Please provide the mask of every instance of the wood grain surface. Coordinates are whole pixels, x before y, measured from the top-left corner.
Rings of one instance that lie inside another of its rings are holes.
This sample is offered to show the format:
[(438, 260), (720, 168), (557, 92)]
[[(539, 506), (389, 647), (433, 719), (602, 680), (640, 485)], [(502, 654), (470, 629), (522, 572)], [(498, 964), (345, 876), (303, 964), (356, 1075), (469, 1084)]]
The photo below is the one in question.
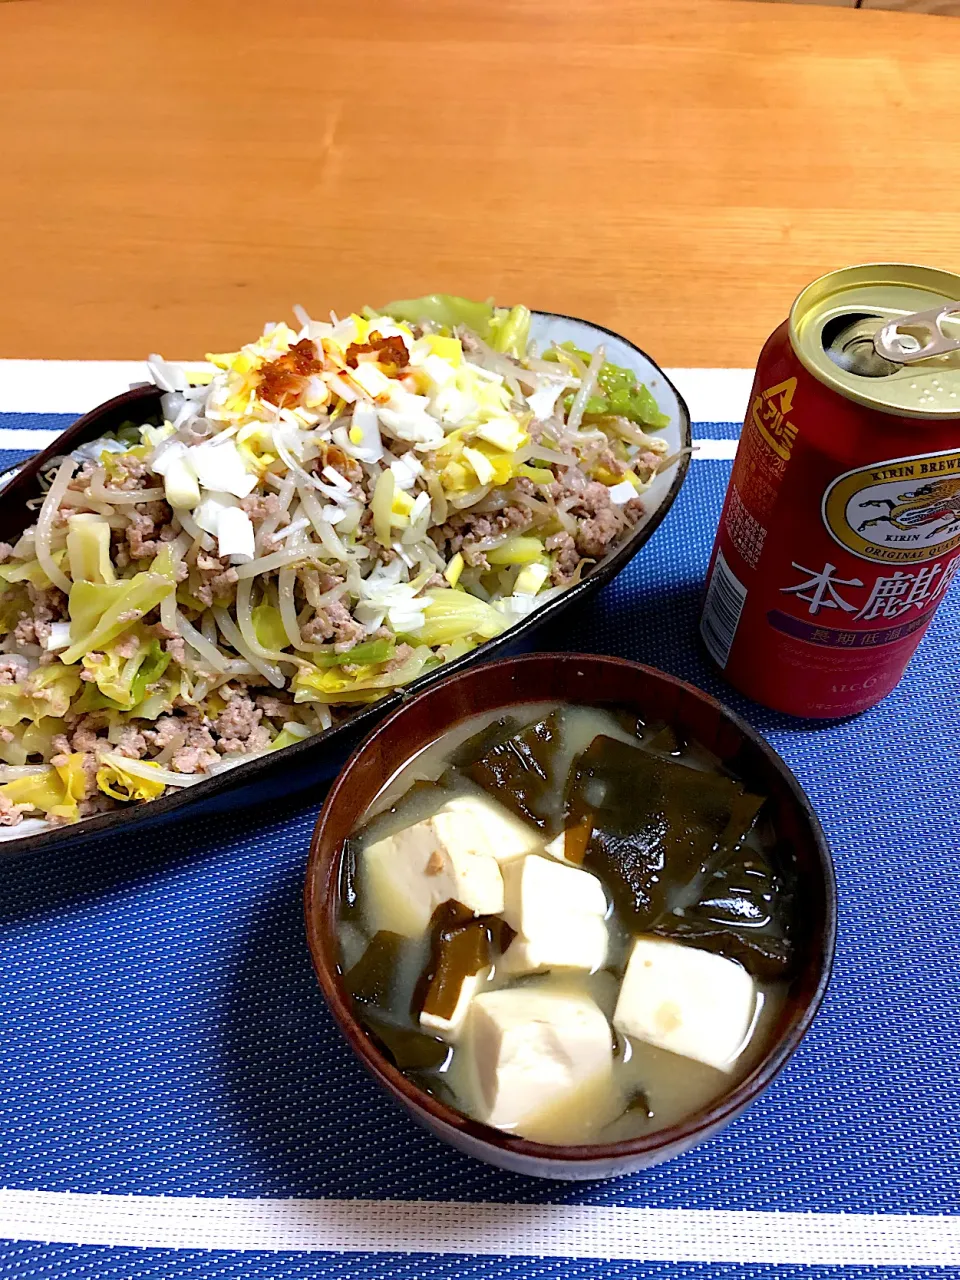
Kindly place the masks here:
[(3, 267), (0, 356), (130, 357), (155, 349), (176, 358), (234, 346), (299, 301), (316, 313), (440, 289), (566, 311), (615, 327), (670, 365), (749, 365), (802, 284), (834, 266), (870, 259), (910, 259), (960, 269), (960, 172), (950, 153), (960, 113), (960, 24), (903, 14), (717, 0), (498, 0), (478, 5), (439, 6), (431, 0), (361, 0), (335, 7), (309, 0), (267, 6), (247, 0), (22, 0), (0, 5), (0, 234)]
[(894, 10), (943, 16), (960, 16), (960, 0), (862, 0), (861, 9), (874, 9)]

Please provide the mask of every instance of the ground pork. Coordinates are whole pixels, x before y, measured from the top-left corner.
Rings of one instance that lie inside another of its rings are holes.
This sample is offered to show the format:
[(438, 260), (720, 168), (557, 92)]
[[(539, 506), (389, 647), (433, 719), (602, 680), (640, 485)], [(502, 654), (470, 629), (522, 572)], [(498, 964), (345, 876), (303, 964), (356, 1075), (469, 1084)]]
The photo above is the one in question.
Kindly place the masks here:
[(478, 569), (484, 572), (488, 571), (491, 567), (488, 559), (485, 554), (470, 546), (462, 546), (461, 553), (467, 566)]
[[(128, 659), (133, 657), (137, 653), (140, 646), (140, 641), (135, 632), (130, 632), (119, 639), (113, 646), (114, 652), (120, 657), (124, 659)], [(119, 620), (130, 621), (134, 619), (124, 618), (122, 614)], [(140, 616), (136, 612), (133, 617)]]
[(582, 521), (579, 527), (576, 537), (577, 548), (584, 557), (598, 558), (604, 555), (612, 542), (616, 540), (622, 528), (622, 522), (616, 508), (611, 506), (600, 510), (596, 515)]
[(7, 685), (16, 683), (21, 676), (25, 671), (24, 665), (18, 658), (10, 657), (2, 657), (0, 660), (0, 685)]
[(625, 518), (630, 525), (635, 524), (645, 512), (645, 508), (644, 503), (641, 497), (637, 496), (629, 500), (622, 509)]
[(242, 509), (254, 523), (259, 522), (270, 516), (276, 515), (280, 508), (279, 498), (274, 494), (263, 496), (252, 494), (241, 500), (240, 505)]
[(78, 810), (80, 818), (90, 817), (102, 812), (110, 810), (115, 807), (112, 799), (98, 790), (96, 794), (91, 795), (79, 801)]
[(343, 583), (343, 578), (326, 570), (320, 570), (310, 567), (298, 569), (298, 575), (308, 602), (317, 609), (320, 596)]
[(143, 736), (148, 744), (158, 753), (175, 744), (169, 764), (174, 771), (187, 774), (206, 771), (219, 760), (213, 737), (198, 708), (186, 704), (173, 715), (165, 715), (158, 717), (153, 729), (143, 729)]
[[(158, 527), (173, 523), (173, 510), (163, 498), (135, 505), (135, 510), (148, 516)], [(171, 529), (166, 535), (164, 540), (170, 540), (178, 535)]]
[(21, 804), (13, 804), (6, 795), (0, 794), (0, 826), (9, 827), (17, 826), (22, 822), (24, 813), (30, 809), (31, 805)]
[(384, 665), (384, 672), (393, 672), (402, 666), (409, 658), (413, 652), (413, 648), (409, 644), (403, 643), (398, 645), (392, 658)]
[(134, 455), (127, 454), (121, 457), (115, 456), (111, 459), (111, 469), (112, 475), (109, 482), (109, 487), (129, 491), (142, 487), (149, 487), (139, 482), (145, 477), (147, 469), (143, 461)]
[(305, 642), (313, 644), (334, 638), (336, 652), (345, 652), (359, 642), (364, 637), (364, 627), (353, 619), (348, 610), (339, 600), (334, 600), (315, 612), (314, 618), (307, 623), (301, 631)]
[(62, 752), (95, 752), (113, 749), (105, 736), (107, 724), (106, 718), (102, 712), (93, 712), (81, 716), (68, 725), (68, 734), (56, 736), (53, 740), (53, 745), (56, 750)]
[(556, 552), (551, 572), (551, 579), (554, 585), (565, 585), (572, 579), (580, 559), (574, 539), (567, 531), (560, 531), (547, 538), (545, 545), (547, 552)]
[(217, 558), (200, 550), (197, 554), (195, 565), (199, 581), (192, 593), (201, 603), (208, 607), (233, 595), (233, 590), (238, 580), (237, 570), (230, 566), (226, 558)]
[(463, 326), (458, 326), (455, 330), (455, 334), (460, 340), (463, 351), (469, 355), (478, 355), (482, 353), (482, 345), (476, 336), (470, 329)]
[(186, 647), (185, 642), (182, 636), (172, 636), (164, 642), (164, 650), (171, 655), (172, 660), (182, 666), (186, 661)]
[(626, 472), (627, 466), (623, 461), (617, 458), (609, 448), (602, 448), (596, 458), (596, 464), (604, 468), (615, 476), (620, 477)]
[(273, 695), (263, 694), (255, 697), (255, 704), (261, 711), (264, 716), (273, 719), (286, 719), (294, 717), (296, 708), (292, 703), (283, 700)]
[(177, 535), (171, 523), (172, 515), (171, 509), (162, 501), (136, 505), (130, 516), (130, 522), (123, 531), (131, 558), (137, 560), (155, 557), (167, 542), (172, 541)]
[[(82, 754), (81, 766), (84, 778), (85, 788), (82, 800), (86, 800), (103, 794), (99, 792), (96, 775), (99, 765), (97, 758), (93, 753), (87, 752)], [(107, 796), (103, 796), (104, 801), (108, 800)], [(100, 807), (111, 807), (106, 804)]]
[(219, 756), (215, 750), (210, 750), (195, 746), (185, 745), (174, 754), (170, 762), (170, 766), (174, 771), (185, 774), (202, 773), (208, 772), (211, 766), (219, 760)]
[(608, 487), (597, 481), (590, 480), (580, 471), (574, 468), (564, 468), (561, 472), (561, 477), (549, 487), (549, 492), (556, 502), (567, 500), (568, 509), (577, 514), (591, 515), (610, 503)]
[(166, 628), (163, 624), (158, 622), (149, 627), (148, 631), (157, 638), (163, 641), (163, 647), (171, 656), (175, 662), (183, 665), (186, 659), (185, 641), (179, 634)]
[(582, 473), (573, 469), (565, 469), (562, 478), (550, 486), (550, 492), (556, 501), (565, 503), (566, 509), (579, 520), (575, 540), (577, 549), (583, 557), (597, 558), (604, 555), (623, 529), (623, 521), (619, 509), (612, 504), (607, 486), (597, 481), (588, 480)]
[[(96, 682), (96, 672), (85, 667), (80, 672), (80, 679), (85, 682), (92, 683)], [(104, 660), (104, 654), (97, 651), (90, 651), (86, 656), (91, 662), (99, 664)]]
[(235, 693), (213, 723), (214, 732), (220, 737), (216, 747), (222, 754), (259, 751), (269, 746), (271, 740), (269, 731), (260, 722), (263, 716), (263, 710), (255, 705), (253, 699), (247, 694)]
[(0, 563), (2, 563), (9, 559), (13, 554), (13, 547), (7, 542), (0, 541)]
[(466, 513), (453, 515), (436, 533), (435, 538), (439, 545), (448, 544), (450, 553), (463, 552), (466, 563), (471, 563), (468, 553), (477, 543), (506, 534), (520, 532), (532, 523), (532, 514), (527, 508), (511, 504), (498, 513)]
[(157, 718), (153, 729), (144, 730), (144, 736), (158, 751), (165, 748), (178, 738), (185, 737), (185, 726), (183, 722), (173, 715), (164, 715)]
[(39, 588), (28, 582), (26, 585), (31, 606), (31, 612), (22, 614), (14, 629), (14, 638), (18, 644), (38, 644), (42, 646), (49, 635), (51, 622), (66, 619), (66, 596), (57, 588)]
[(87, 483), (92, 477), (97, 469), (99, 464), (89, 460), (83, 462), (68, 484), (68, 489), (75, 491), (84, 491), (87, 487)]
[(128, 758), (138, 760), (143, 758), (147, 753), (147, 744), (144, 735), (132, 725), (126, 725), (121, 731), (117, 742), (114, 747), (115, 752)]

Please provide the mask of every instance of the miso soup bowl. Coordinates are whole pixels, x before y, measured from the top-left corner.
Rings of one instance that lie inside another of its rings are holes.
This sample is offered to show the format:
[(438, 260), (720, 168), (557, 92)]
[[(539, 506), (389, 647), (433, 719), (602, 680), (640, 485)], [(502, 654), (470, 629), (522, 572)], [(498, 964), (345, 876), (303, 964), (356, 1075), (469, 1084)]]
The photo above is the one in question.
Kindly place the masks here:
[[(605, 656), (566, 654), (537, 654), (468, 669), (414, 698), (381, 722), (354, 753), (336, 779), (321, 812), (312, 839), (305, 886), (305, 910), (308, 941), (321, 989), (338, 1025), (364, 1067), (412, 1117), (449, 1145), (494, 1165), (518, 1173), (557, 1179), (602, 1179), (633, 1172), (676, 1157), (724, 1128), (767, 1088), (797, 1048), (822, 1002), (831, 973), (837, 912), (834, 870), (825, 837), (805, 793), (779, 756), (739, 717), (693, 686), (641, 664)], [(623, 709), (672, 725), (710, 749), (752, 788), (769, 797), (767, 810), (781, 845), (790, 850), (796, 873), (796, 963), (780, 1018), (772, 1031), (768, 1050), (746, 1077), (731, 1084), (727, 1092), (680, 1124), (623, 1142), (574, 1146), (548, 1145), (513, 1136), (472, 1119), (423, 1092), (388, 1061), (355, 1018), (341, 977), (337, 938), (339, 874), (343, 843), (383, 787), (411, 757), (464, 719), (522, 704), (547, 701)]]

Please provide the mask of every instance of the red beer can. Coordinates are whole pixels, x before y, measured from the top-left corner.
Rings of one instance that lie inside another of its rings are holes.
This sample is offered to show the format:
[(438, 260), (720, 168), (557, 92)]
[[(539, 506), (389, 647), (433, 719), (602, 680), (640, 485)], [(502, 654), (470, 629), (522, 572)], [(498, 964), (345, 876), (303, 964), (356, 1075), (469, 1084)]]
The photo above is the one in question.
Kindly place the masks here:
[(844, 269), (825, 276), (804, 290), (762, 351), (711, 560), (700, 630), (708, 652), (734, 687), (768, 707), (802, 717), (841, 718), (875, 705), (896, 686), (952, 580), (960, 570), (960, 275), (914, 266), (881, 264)]

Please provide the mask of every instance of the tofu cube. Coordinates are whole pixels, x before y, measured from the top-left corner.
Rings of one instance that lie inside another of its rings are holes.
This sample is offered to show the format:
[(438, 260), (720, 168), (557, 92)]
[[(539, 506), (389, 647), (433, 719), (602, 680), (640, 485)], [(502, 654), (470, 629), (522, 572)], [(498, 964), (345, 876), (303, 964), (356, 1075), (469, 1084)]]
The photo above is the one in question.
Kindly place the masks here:
[(470, 822), (439, 821), (439, 814), (370, 845), (363, 851), (362, 868), (372, 931), (389, 930), (415, 939), (425, 934), (435, 908), (449, 900), (456, 900), (476, 914), (500, 914), (504, 904), (502, 875), (496, 859), (469, 838)]
[(544, 845), (544, 853), (558, 861), (565, 863), (567, 862), (565, 854), (565, 832), (561, 830), (561, 833), (548, 843)]
[(584, 814), (579, 821), (568, 827), (552, 840), (544, 846), (543, 853), (568, 865), (580, 867), (588, 850), (593, 830), (592, 815)]
[(713, 953), (652, 936), (636, 938), (623, 979), (613, 1019), (614, 1026), (628, 1036), (729, 1073), (748, 1039), (756, 1012), (757, 994), (753, 978), (735, 962)]
[(585, 995), (520, 987), (481, 994), (473, 1000), (468, 1027), (468, 1043), (473, 1056), (485, 1122), (503, 1129), (513, 1129), (538, 1113), (577, 1093), (585, 1084), (612, 1071), (612, 1037), (607, 1020), (595, 1002)]
[(539, 848), (541, 844), (541, 833), (517, 818), (504, 807), (483, 796), (461, 795), (446, 802), (436, 816), (446, 831), (460, 843), (468, 842), (475, 851), (489, 854), (502, 864)]
[(466, 976), (463, 981), (454, 1011), (448, 1019), (423, 1011), (418, 1015), (421, 1028), (453, 1043), (459, 1039), (472, 1003), (481, 982), (485, 982), (490, 971), (489, 967), (477, 974)]
[(582, 913), (557, 916), (550, 928), (542, 928), (529, 937), (518, 935), (506, 950), (498, 967), (503, 974), (512, 976), (555, 970), (582, 970), (592, 973), (602, 968), (606, 960), (608, 944), (608, 931), (605, 921), (598, 916)]
[(504, 918), (513, 929), (528, 938), (553, 933), (557, 921), (572, 915), (604, 917), (607, 910), (607, 901), (599, 880), (588, 872), (546, 857), (530, 855), (506, 863), (502, 868), (504, 884)]

